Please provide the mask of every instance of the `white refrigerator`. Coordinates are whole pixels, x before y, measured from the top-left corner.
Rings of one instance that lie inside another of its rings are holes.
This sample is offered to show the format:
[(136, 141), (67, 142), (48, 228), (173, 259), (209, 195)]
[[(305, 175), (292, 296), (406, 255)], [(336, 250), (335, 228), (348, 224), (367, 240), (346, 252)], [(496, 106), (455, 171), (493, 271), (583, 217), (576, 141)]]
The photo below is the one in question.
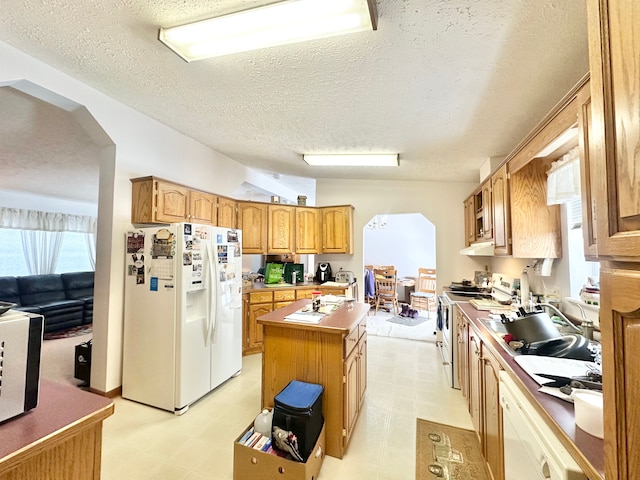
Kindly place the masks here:
[(122, 397), (179, 414), (186, 411), (190, 405), (230, 378), (240, 373), (242, 365), (242, 285), (241, 230), (186, 223), (147, 227), (128, 232), (126, 238), (126, 265)]

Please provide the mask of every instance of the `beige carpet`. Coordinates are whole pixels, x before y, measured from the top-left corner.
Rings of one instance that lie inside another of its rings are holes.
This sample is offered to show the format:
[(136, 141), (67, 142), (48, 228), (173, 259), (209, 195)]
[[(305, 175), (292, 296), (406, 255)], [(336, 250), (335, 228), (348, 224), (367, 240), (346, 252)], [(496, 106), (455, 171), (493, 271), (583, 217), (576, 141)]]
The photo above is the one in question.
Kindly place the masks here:
[(40, 371), (41, 377), (54, 382), (70, 384), (76, 386), (82, 384), (82, 381), (74, 378), (75, 354), (75, 346), (82, 343), (86, 342), (92, 338), (92, 333), (68, 338), (62, 338), (43, 341), (41, 357), (41, 367)]
[(424, 420), (418, 418), (416, 433), (416, 479), (481, 480), (489, 480), (490, 478), (480, 449), (480, 445), (475, 432)]

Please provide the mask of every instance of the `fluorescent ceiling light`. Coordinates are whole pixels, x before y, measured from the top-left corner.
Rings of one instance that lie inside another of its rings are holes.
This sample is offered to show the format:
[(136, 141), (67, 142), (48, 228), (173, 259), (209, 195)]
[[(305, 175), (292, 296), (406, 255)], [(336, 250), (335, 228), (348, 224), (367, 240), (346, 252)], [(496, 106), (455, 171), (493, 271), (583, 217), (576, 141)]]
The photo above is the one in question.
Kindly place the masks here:
[(535, 158), (542, 158), (546, 157), (568, 142), (577, 138), (578, 136), (578, 127), (571, 127), (565, 131), (556, 138), (533, 157)]
[(303, 154), (303, 160), (312, 166), (399, 166), (398, 154)]
[(160, 28), (159, 39), (184, 59), (190, 61), (236, 53), (343, 34), (377, 29), (377, 13), (374, 0), (288, 0), (244, 11), (171, 28)]

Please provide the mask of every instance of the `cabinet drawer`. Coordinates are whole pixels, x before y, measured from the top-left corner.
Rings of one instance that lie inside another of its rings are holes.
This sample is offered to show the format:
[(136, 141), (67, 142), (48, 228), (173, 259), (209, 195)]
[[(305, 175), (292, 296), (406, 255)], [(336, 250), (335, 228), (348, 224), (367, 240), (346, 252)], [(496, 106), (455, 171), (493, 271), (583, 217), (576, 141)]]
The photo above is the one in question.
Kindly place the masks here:
[(359, 323), (357, 330), (358, 330), (358, 338), (362, 337), (366, 332), (366, 318)]
[(291, 304), (293, 302), (289, 301), (282, 301), (280, 302), (274, 302), (273, 306), (274, 310), (276, 310), (283, 307)]
[(359, 330), (357, 326), (345, 337), (344, 342), (344, 358), (347, 358), (348, 356), (357, 344), (359, 337)]
[(273, 300), (273, 292), (269, 291), (265, 291), (267, 292), (251, 292), (249, 293), (250, 299), (250, 303), (265, 303), (272, 302)]
[(311, 298), (312, 294), (315, 290), (313, 289), (298, 289), (296, 293), (296, 298), (298, 299), (302, 299)]
[(277, 290), (273, 292), (273, 296), (274, 302), (283, 301), (291, 301), (295, 300), (296, 296), (295, 290)]

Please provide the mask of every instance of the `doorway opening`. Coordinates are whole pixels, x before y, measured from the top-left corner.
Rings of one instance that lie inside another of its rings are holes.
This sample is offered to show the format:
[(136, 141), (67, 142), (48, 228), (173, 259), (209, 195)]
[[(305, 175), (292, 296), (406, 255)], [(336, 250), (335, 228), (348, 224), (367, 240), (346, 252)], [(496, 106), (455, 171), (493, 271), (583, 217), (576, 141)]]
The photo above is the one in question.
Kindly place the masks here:
[[(401, 312), (402, 305), (410, 305), (410, 294), (415, 287), (414, 283), (417, 279), (419, 268), (437, 269), (436, 262), (436, 232), (435, 225), (420, 213), (409, 213), (405, 214), (375, 214), (363, 228), (363, 266), (393, 265), (397, 272), (398, 282), (398, 301)], [(392, 337), (435, 342), (436, 312), (420, 310), (417, 318), (397, 316), (393, 309), (376, 311), (373, 305), (367, 323), (367, 332), (372, 335)]]

